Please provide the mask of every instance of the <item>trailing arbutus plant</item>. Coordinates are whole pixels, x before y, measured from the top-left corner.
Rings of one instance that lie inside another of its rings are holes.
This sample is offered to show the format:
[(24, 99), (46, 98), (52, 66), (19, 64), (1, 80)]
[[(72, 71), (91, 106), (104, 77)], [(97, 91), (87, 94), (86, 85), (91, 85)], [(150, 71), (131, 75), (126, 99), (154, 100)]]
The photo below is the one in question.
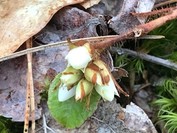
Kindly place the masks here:
[(112, 75), (109, 68), (104, 61), (100, 60), (100, 53), (103, 51), (99, 49), (94, 49), (93, 45), (92, 45), (87, 42), (82, 45), (74, 44), (69, 41), (70, 50), (68, 54), (66, 55), (65, 59), (67, 60), (68, 64), (65, 70), (57, 75), (52, 82), (49, 89), (48, 98), (48, 103), (49, 109), (52, 115), (57, 122), (67, 128), (74, 128), (78, 127), (83, 124), (86, 119), (92, 115), (97, 108), (97, 104), (99, 103), (100, 97), (105, 101), (111, 102), (114, 98), (115, 95), (119, 97), (119, 92), (121, 92), (128, 96), (128, 94), (122, 90), (122, 89), (118, 84)]
[[(127, 96), (129, 95), (122, 90), (122, 89), (113, 77), (107, 65), (100, 59), (100, 55), (102, 51), (102, 49), (110, 46), (116, 42), (128, 39), (130, 37), (137, 37), (142, 36), (157, 28), (161, 26), (170, 20), (176, 19), (177, 15), (177, 8), (171, 13), (156, 19), (144, 24), (139, 25), (132, 29), (128, 31), (113, 38), (108, 38), (103, 41), (93, 44), (85, 43), (82, 45), (75, 44), (74, 46), (70, 41), (69, 44), (72, 48), (66, 57), (67, 62), (68, 60), (68, 65), (66, 69), (55, 77), (50, 86), (48, 96), (48, 106), (51, 113), (55, 120), (59, 123), (67, 128), (74, 128), (78, 127), (82, 125), (86, 119), (92, 115), (96, 109), (98, 104), (101, 97), (106, 101), (111, 101), (114, 99), (114, 95), (119, 95), (118, 91), (122, 93)], [(71, 70), (67, 69), (73, 69)]]

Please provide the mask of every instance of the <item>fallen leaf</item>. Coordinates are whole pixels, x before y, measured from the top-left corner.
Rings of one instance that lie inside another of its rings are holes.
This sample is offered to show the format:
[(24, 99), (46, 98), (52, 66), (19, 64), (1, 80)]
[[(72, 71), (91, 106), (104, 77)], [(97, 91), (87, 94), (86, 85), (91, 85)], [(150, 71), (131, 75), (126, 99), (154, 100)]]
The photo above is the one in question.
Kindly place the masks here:
[(130, 29), (139, 24), (139, 20), (138, 22), (137, 18), (130, 14), (130, 12), (134, 12), (134, 8), (137, 6), (138, 2), (138, 0), (130, 1), (124, 0), (123, 4), (122, 5), (121, 9), (116, 16), (114, 16), (111, 20), (110, 18), (109, 25), (116, 33), (120, 34), (125, 32)]
[(99, 3), (101, 1), (99, 0), (86, 0), (86, 1), (81, 3), (82, 6), (86, 9), (94, 5)]
[[(5, 117), (12, 118), (13, 121), (24, 121), (24, 115), (25, 105), (26, 95), (25, 97), (26, 91), (26, 79), (27, 79), (26, 75), (27, 67), (26, 56), (22, 56), (24, 57), (21, 57), (3, 62), (0, 63), (0, 85), (1, 83), (0, 90), (0, 115), (1, 115)], [(66, 66), (66, 62), (64, 59), (67, 53), (69, 48), (66, 46), (62, 46), (58, 48), (50, 48), (44, 51), (38, 52), (33, 56), (33, 73), (34, 83), (36, 108), (35, 111), (36, 115), (36, 119), (39, 119), (41, 116), (41, 110), (40, 106), (38, 106), (40, 102), (40, 93), (44, 90), (45, 86), (45, 80), (47, 77), (50, 81), (53, 76), (55, 75), (52, 75), (62, 71)]]
[(116, 16), (120, 9), (121, 9), (122, 5), (122, 4), (124, 0), (101, 0), (98, 4), (94, 5), (91, 7), (87, 9), (89, 13), (93, 15), (94, 16), (101, 15), (105, 16), (110, 17), (109, 19), (114, 16)]
[[(137, 7), (135, 8), (135, 12), (138, 13), (150, 12), (154, 6), (155, 2), (155, 0), (139, 0), (138, 3)], [(145, 22), (147, 18), (148, 17), (137, 17), (139, 21), (141, 24), (145, 23)]]
[(43, 43), (44, 44), (53, 43), (59, 41), (65, 40), (69, 38), (72, 39), (87, 37), (89, 37), (101, 35), (107, 35), (107, 26), (103, 18), (97, 17), (95, 17), (84, 11), (75, 7), (65, 7), (55, 14), (47, 26), (40, 32), (35, 36), (36, 40)]
[[(130, 13), (132, 12), (136, 12), (134, 11), (141, 12), (150, 11), (153, 7), (153, 5), (155, 1), (151, 0), (143, 0), (139, 1), (139, 0), (130, 1), (124, 0), (122, 4), (122, 6), (120, 10), (115, 17), (114, 15), (113, 18), (109, 20), (109, 24), (110, 28), (112, 28), (116, 33), (120, 34), (124, 33), (129, 30), (135, 27), (140, 24), (140, 22), (137, 17), (134, 16)], [(146, 3), (153, 3), (148, 7), (146, 9), (144, 5), (149, 5)], [(140, 21), (142, 22), (145, 20), (143, 19)]]
[(1, 22), (0, 29), (0, 47), (1, 45), (0, 52), (0, 57), (2, 57), (8, 55), (12, 53), (20, 47), (26, 40), (40, 31), (48, 22), (51, 18), (58, 10), (67, 5), (79, 3), (85, 1), (83, 0), (49, 0), (45, 1), (37, 0), (33, 1), (29, 0), (18, 0), (14, 2), (13, 0), (4, 0), (6, 1), (1, 1), (0, 8), (1, 15), (0, 16), (0, 24)]

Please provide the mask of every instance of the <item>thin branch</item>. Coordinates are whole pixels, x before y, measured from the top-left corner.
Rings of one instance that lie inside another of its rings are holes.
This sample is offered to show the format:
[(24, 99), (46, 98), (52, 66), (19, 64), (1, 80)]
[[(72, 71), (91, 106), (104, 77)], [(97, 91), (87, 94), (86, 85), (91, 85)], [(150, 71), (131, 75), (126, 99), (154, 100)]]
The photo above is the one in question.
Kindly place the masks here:
[[(30, 91), (31, 86), (30, 83), (31, 85), (30, 80), (30, 72), (29, 67), (30, 69), (30, 63), (32, 62), (29, 62), (30, 55), (28, 53), (27, 55), (28, 67), (27, 71), (28, 69), (27, 74), (27, 79), (26, 94), (26, 99), (25, 114), (24, 127), (24, 131), (22, 132), (27, 133), (29, 132), (29, 123), (30, 109), (31, 101), (30, 100), (30, 96), (31, 92)], [(26, 43), (26, 47), (29, 47), (30, 40), (27, 40)]]
[(177, 9), (174, 10), (169, 14), (156, 19), (144, 24), (138, 26), (132, 29), (127, 32), (120, 35), (114, 38), (106, 39), (103, 41), (99, 43), (97, 43), (93, 45), (95, 49), (105, 48), (110, 46), (116, 42), (120, 42), (120, 41), (128, 39), (130, 37), (139, 37), (148, 33), (156, 28), (160, 27), (161, 26), (169, 21), (177, 18)]
[(24, 128), (23, 133), (28, 133), (29, 131), (28, 132), (29, 126), (29, 122), (30, 108), (30, 87), (29, 80), (28, 76), (29, 78), (28, 74), (29, 75), (27, 71), (27, 78), (26, 93), (26, 103), (25, 110), (25, 114), (24, 118), (25, 116), (24, 124)]
[(142, 13), (131, 12), (132, 15), (138, 17), (146, 17), (154, 15), (158, 15), (157, 14), (159, 15), (171, 12), (175, 9), (177, 9), (176, 5), (175, 7), (163, 8), (158, 10), (154, 10), (149, 12), (140, 12)]
[(164, 59), (160, 58), (150, 55), (138, 52), (133, 51), (128, 49), (121, 48), (121, 49), (114, 48), (113, 51), (116, 51), (119, 55), (119, 53), (124, 54), (130, 55), (136, 57), (138, 57), (142, 59), (156, 64), (161, 65), (163, 66), (174, 70), (177, 71), (177, 64), (169, 60)]
[(56, 133), (54, 130), (47, 126), (46, 121), (45, 115), (44, 113), (42, 119), (43, 117), (43, 125), (44, 133), (47, 133), (47, 129), (51, 131), (52, 133)]
[(171, 4), (177, 2), (177, 0), (168, 0), (166, 1), (165, 1), (155, 5), (154, 8), (162, 7), (163, 6)]
[(43, 117), (43, 125), (44, 133), (48, 133), (47, 132), (46, 124), (47, 126), (46, 121), (44, 113), (42, 119)]
[[(34, 95), (34, 87), (33, 83), (32, 68), (32, 55), (33, 54), (29, 53), (27, 55), (28, 66), (27, 77), (27, 83), (26, 96), (26, 100), (25, 115), (24, 131), (24, 133), (28, 133), (29, 131), (29, 116), (31, 113), (32, 124), (32, 128), (31, 133), (35, 133), (35, 110)], [(32, 38), (31, 38), (27, 40), (26, 43), (26, 47), (28, 48), (32, 47)]]
[[(44, 50), (48, 48), (53, 48), (61, 46), (68, 45), (68, 42), (66, 41), (62, 41), (60, 42), (52, 43), (48, 44), (35, 47), (26, 49), (18, 52), (13, 53), (10, 55), (3, 57), (0, 58), (0, 62), (15, 58), (25, 55), (29, 53), (32, 53)], [(109, 36), (105, 36), (93, 37), (85, 38), (75, 39), (71, 40), (73, 43), (78, 41), (85, 40), (89, 42), (95, 44), (93, 43), (103, 41), (107, 38), (114, 38), (118, 36), (119, 35), (111, 35)], [(145, 36), (140, 37), (137, 39), (159, 39), (164, 38), (164, 36), (156, 35), (147, 35)], [(134, 39), (131, 37), (129, 38), (127, 39)]]
[[(30, 85), (30, 103), (31, 103), (30, 105), (31, 109), (30, 113), (31, 113), (32, 124), (32, 128), (31, 133), (35, 133), (35, 104), (34, 100), (35, 102), (34, 93), (34, 86), (33, 79), (32, 64), (32, 53), (28, 53), (30, 54), (27, 54), (28, 68), (28, 76), (29, 80), (28, 78)], [(26, 41), (26, 44), (27, 48), (31, 48), (32, 46), (32, 38), (30, 38), (30, 39)]]
[[(44, 50), (50, 48), (54, 48), (60, 46), (68, 45), (68, 42), (66, 41), (62, 41), (60, 42), (52, 43), (48, 44), (35, 47), (26, 49), (18, 52), (13, 53), (10, 55), (4, 57), (0, 57), (0, 62), (11, 59), (25, 55), (29, 53), (32, 53)], [(113, 38), (119, 35), (112, 35), (110, 36), (104, 36), (94, 37), (82, 38), (70, 40), (74, 43), (78, 41), (86, 40), (87, 41), (91, 43), (100, 42), (100, 41), (104, 41), (105, 38)]]

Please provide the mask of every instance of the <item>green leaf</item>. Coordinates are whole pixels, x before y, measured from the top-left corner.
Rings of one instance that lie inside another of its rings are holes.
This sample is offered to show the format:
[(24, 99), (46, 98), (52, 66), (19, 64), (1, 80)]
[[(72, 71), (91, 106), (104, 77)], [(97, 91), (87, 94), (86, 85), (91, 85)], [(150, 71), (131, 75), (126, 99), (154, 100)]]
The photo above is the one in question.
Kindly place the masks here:
[[(97, 105), (100, 99), (100, 94), (99, 96), (95, 90), (91, 93), (90, 102), (89, 108), (87, 108), (86, 103), (86, 98), (85, 98), (81, 101), (75, 101), (74, 97), (64, 102), (59, 102), (58, 99), (58, 85), (60, 81), (60, 78), (61, 74), (58, 74), (52, 82), (49, 89), (48, 98), (48, 106), (52, 116), (58, 123), (67, 128), (75, 128), (81, 126), (87, 118), (91, 116), (93, 114), (97, 107)], [(56, 88), (57, 86), (57, 90)]]

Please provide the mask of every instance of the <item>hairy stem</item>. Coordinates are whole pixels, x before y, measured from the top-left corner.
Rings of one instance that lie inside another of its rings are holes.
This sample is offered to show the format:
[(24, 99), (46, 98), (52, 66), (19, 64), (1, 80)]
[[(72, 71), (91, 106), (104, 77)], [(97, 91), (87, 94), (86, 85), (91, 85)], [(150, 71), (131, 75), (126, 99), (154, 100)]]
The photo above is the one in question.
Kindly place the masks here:
[(125, 33), (114, 38), (106, 39), (103, 41), (99, 43), (95, 43), (94, 46), (95, 49), (105, 48), (110, 46), (116, 42), (118, 42), (124, 40), (125, 40), (130, 37), (138, 37), (144, 35), (148, 33), (156, 28), (160, 27), (161, 26), (169, 21), (177, 18), (177, 9), (174, 10), (169, 14), (156, 19), (144, 24), (138, 26), (132, 29)]

